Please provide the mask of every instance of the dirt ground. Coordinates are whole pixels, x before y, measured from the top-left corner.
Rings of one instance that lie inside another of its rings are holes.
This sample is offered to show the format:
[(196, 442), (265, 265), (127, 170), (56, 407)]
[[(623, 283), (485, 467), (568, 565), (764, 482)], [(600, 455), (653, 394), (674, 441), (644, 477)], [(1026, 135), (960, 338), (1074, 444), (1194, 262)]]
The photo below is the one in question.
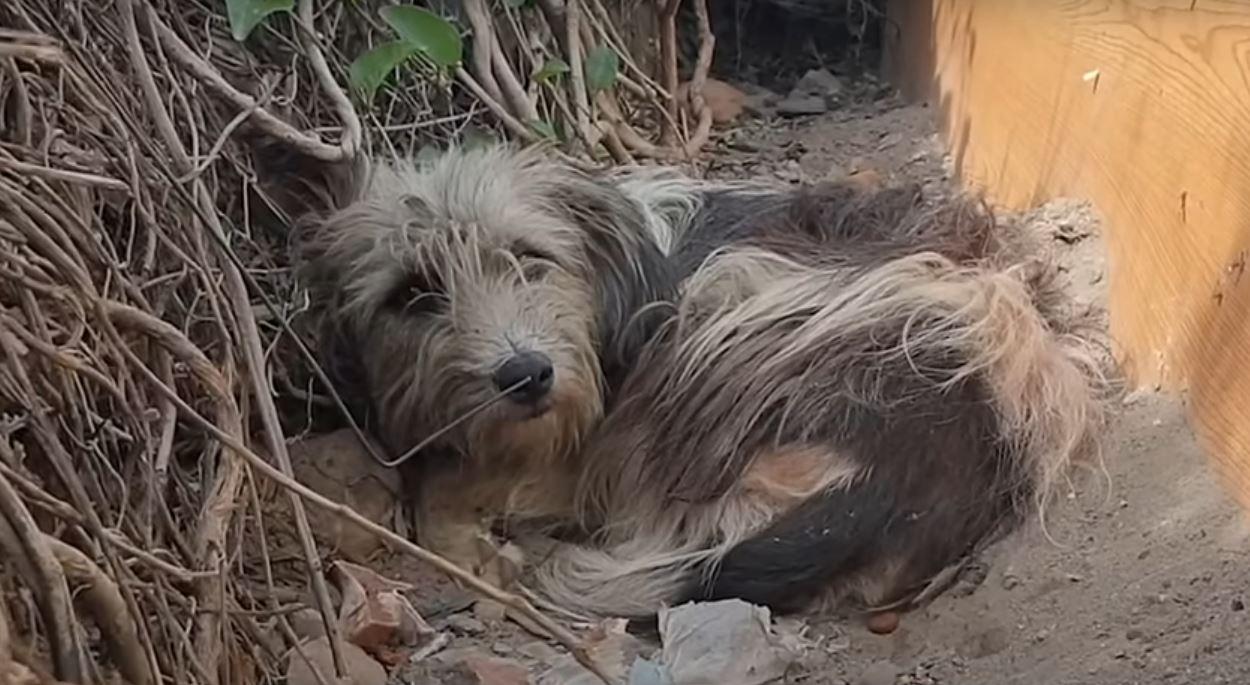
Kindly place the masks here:
[[(808, 651), (784, 682), (839, 685), (957, 684), (962, 685), (1124, 685), (1250, 683), (1250, 646), (1242, 637), (1250, 631), (1250, 525), (1216, 481), (1185, 422), (1181, 400), (1138, 391), (1120, 404), (1106, 444), (1105, 471), (1076, 480), (1067, 498), (1052, 507), (1045, 532), (1040, 526), (999, 544), (964, 572), (956, 587), (927, 608), (904, 616), (899, 630), (888, 636), (871, 635), (859, 621), (807, 619)], [(950, 168), (925, 107), (906, 105), (872, 85), (851, 102), (823, 114), (797, 118), (755, 117), (723, 135), (709, 175), (716, 177), (771, 175), (795, 182), (871, 169), (890, 178), (918, 180), (935, 193), (951, 187)], [(451, 636), (445, 648), (391, 680), (404, 683), (572, 682), (552, 666), (568, 657), (509, 623), (471, 614), (470, 597), (429, 576), (422, 577), (417, 607), (431, 623)], [(1048, 237), (1064, 265), (1074, 297), (1098, 305), (1106, 274), (1097, 216), (1078, 202), (1056, 201), (1020, 217)], [(495, 680), (448, 668), (467, 658), (494, 658), (529, 672)], [(403, 562), (393, 573), (414, 580), (412, 565)]]

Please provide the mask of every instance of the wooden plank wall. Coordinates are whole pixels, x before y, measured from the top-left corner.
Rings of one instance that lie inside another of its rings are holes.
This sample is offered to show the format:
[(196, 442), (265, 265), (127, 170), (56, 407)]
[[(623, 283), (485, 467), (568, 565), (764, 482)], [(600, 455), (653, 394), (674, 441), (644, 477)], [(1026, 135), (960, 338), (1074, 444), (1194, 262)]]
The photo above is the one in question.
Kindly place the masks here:
[(886, 31), (887, 74), (906, 94), (932, 103), (962, 179), (1004, 207), (1025, 208), (1059, 195), (1092, 200), (1106, 220), (1112, 329), (1125, 369), (1138, 384), (1186, 392), (1193, 425), (1242, 502), (1250, 508), (1250, 275), (1245, 272), (1250, 243), (1250, 0), (891, 0)]

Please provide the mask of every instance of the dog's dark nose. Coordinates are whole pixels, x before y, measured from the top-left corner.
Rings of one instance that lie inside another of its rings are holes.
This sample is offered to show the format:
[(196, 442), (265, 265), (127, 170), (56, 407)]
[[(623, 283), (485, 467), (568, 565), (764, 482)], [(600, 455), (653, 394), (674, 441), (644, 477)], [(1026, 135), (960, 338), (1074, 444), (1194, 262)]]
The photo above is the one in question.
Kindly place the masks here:
[(493, 381), (500, 391), (506, 390), (528, 379), (529, 380), (510, 392), (509, 397), (516, 401), (530, 404), (538, 402), (551, 390), (554, 379), (554, 368), (550, 358), (540, 352), (526, 351), (517, 354), (509, 359), (494, 372)]

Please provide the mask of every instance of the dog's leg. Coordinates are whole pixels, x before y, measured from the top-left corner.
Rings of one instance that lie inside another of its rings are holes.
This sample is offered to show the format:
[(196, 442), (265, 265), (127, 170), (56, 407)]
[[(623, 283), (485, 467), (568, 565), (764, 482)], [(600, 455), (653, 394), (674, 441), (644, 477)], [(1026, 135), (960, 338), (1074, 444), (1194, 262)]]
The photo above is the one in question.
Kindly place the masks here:
[(491, 502), (482, 500), (483, 491), (474, 481), (472, 475), (454, 469), (426, 472), (421, 478), (417, 527), (419, 542), (428, 549), (439, 554), (490, 583), (499, 586), (506, 579), (500, 568), (497, 549), (492, 550), (493, 542), (490, 532)]

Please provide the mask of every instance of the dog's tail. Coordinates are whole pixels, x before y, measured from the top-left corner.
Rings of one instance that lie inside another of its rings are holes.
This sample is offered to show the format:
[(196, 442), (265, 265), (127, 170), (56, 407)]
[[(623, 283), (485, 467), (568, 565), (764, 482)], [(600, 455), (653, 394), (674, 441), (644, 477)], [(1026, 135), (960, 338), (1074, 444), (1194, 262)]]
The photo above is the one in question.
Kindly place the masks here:
[[(1043, 270), (1030, 265), (959, 264), (933, 253), (911, 255), (857, 271), (801, 265), (769, 251), (740, 249), (715, 257), (691, 280), (675, 332), (633, 399), (651, 410), (642, 418), (635, 414), (619, 440), (609, 430), (604, 441), (619, 444), (618, 454), (591, 446), (592, 468), (613, 472), (598, 479), (612, 525), (601, 548), (565, 547), (539, 571), (539, 587), (554, 603), (590, 615), (645, 617), (667, 603), (695, 597), (738, 596), (770, 604), (820, 581), (836, 584), (883, 561), (882, 553), (913, 558), (909, 544), (925, 548), (922, 565), (935, 572), (1002, 526), (1003, 521), (1040, 508), (1074, 461), (1094, 449), (1101, 408), (1096, 388), (1103, 378), (1094, 346), (1070, 328)], [(735, 489), (760, 453), (778, 444), (819, 444), (845, 455), (861, 468), (856, 478), (831, 480), (818, 493), (768, 509)], [(940, 514), (915, 518), (918, 503)], [(895, 541), (888, 551), (878, 543), (888, 535)]]

